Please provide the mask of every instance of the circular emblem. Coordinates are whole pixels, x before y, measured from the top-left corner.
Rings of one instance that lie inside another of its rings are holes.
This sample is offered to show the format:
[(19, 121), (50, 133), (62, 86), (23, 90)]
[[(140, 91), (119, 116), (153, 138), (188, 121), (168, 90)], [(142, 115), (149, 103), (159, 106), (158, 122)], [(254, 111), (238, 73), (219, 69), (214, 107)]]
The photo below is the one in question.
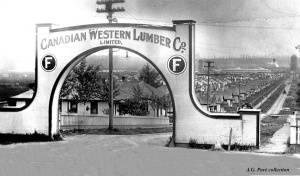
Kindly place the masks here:
[(186, 68), (186, 61), (182, 56), (176, 55), (171, 57), (170, 58), (168, 61), (167, 66), (169, 71), (173, 74), (180, 74), (184, 72)]
[(48, 54), (44, 56), (42, 60), (42, 67), (44, 70), (49, 72), (54, 70), (55, 69), (57, 64), (56, 61), (55, 57), (53, 55), (49, 54)]

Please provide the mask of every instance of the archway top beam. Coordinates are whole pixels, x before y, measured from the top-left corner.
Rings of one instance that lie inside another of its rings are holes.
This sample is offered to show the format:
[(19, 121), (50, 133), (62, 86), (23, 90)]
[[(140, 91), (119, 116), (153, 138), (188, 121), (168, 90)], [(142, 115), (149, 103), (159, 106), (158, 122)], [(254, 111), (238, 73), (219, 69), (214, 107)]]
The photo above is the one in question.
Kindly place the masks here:
[[(52, 33), (57, 32), (71, 31), (84, 29), (97, 28), (114, 28), (112, 27), (121, 28), (119, 27), (126, 28), (141, 28), (154, 29), (170, 31), (175, 31), (175, 27), (173, 26), (164, 26), (156, 25), (142, 24), (124, 23), (101, 23), (97, 24), (91, 24), (85, 25), (71, 26), (67, 27), (59, 28), (52, 29), (52, 24), (46, 24), (47, 25), (51, 28), (50, 32)], [(41, 26), (45, 26), (45, 24), (38, 24), (37, 23), (37, 27)], [(180, 24), (179, 22), (178, 24)]]

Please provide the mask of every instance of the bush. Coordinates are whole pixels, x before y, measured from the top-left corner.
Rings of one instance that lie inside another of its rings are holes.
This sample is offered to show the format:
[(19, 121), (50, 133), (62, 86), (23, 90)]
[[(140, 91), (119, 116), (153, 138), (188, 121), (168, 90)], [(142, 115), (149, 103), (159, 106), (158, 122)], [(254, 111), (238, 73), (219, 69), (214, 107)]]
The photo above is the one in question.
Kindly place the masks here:
[(56, 141), (62, 141), (63, 139), (62, 134), (59, 132), (53, 135), (53, 140)]
[(189, 144), (188, 143), (189, 148), (194, 149), (201, 149), (208, 150), (212, 149), (214, 145), (210, 144), (198, 144), (197, 140), (195, 139), (190, 139)]
[[(256, 149), (256, 146), (251, 144), (243, 144), (233, 143), (235, 144), (231, 145), (230, 150), (237, 151), (247, 151)], [(225, 148), (223, 149), (228, 150), (228, 145), (224, 145), (223, 143), (222, 148)]]
[(189, 144), (189, 148), (196, 148), (197, 146), (197, 140), (195, 139), (190, 139)]

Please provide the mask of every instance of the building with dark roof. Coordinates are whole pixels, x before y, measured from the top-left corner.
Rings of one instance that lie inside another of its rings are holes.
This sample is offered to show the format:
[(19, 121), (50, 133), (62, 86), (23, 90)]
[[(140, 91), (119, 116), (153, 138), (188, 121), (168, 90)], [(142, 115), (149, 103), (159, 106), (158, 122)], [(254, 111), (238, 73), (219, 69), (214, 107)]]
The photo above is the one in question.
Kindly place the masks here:
[(33, 97), (34, 91), (31, 89), (27, 91), (17, 95), (11, 97), (6, 99), (7, 103), (9, 108), (18, 108), (23, 107), (31, 102)]

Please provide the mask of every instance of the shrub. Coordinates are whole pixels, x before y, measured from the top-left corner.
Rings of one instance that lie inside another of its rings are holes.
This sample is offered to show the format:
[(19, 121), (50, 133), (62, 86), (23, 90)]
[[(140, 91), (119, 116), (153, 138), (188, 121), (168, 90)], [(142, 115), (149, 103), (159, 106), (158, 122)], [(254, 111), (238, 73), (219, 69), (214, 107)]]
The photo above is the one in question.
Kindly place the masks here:
[(62, 134), (59, 132), (53, 135), (53, 140), (56, 141), (62, 141), (63, 139)]
[(189, 144), (188, 143), (189, 148), (196, 149), (202, 149), (207, 150), (212, 149), (214, 145), (210, 144), (205, 144), (207, 143), (201, 144), (199, 144), (196, 139), (190, 139)]
[(197, 146), (197, 140), (195, 139), (190, 139), (189, 144), (189, 148), (196, 148)]
[[(236, 142), (237, 143), (232, 144), (230, 149), (234, 151), (247, 151), (256, 149), (256, 146), (251, 144), (240, 144)], [(223, 149), (228, 150), (228, 145), (224, 145), (223, 143), (222, 148), (225, 148)]]

